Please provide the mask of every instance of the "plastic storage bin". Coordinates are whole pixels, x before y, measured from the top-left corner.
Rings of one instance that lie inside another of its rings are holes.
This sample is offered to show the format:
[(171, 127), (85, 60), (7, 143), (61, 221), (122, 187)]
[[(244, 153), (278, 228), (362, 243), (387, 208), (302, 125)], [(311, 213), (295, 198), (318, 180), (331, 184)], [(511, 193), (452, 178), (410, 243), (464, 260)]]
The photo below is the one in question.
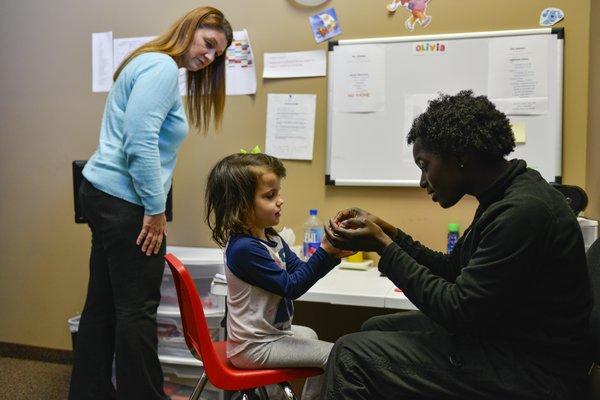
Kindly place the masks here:
[[(160, 356), (165, 382), (165, 389), (170, 385), (177, 385), (179, 391), (182, 396), (187, 394), (188, 397), (182, 397), (182, 399), (187, 399), (198, 380), (203, 372), (203, 368), (198, 365), (188, 365), (181, 360), (175, 357), (170, 357)], [(208, 382), (202, 393), (200, 399), (207, 400), (224, 400), (224, 392), (214, 387)], [(172, 400), (176, 400), (179, 398), (171, 396)]]
[[(225, 307), (225, 301), (222, 297), (213, 295), (210, 291), (212, 279), (215, 274), (222, 271), (222, 266), (215, 266), (198, 268), (194, 266), (186, 266), (192, 277), (196, 285), (206, 315), (223, 314)], [(161, 288), (161, 295), (160, 312), (171, 313), (178, 313), (178, 302), (175, 284), (170, 269), (166, 268), (164, 273)]]
[[(183, 328), (180, 316), (170, 316), (166, 317), (159, 314), (157, 318), (158, 330), (158, 351), (159, 355), (171, 356), (189, 358), (193, 358), (187, 346), (183, 333)], [(224, 339), (224, 330), (220, 326), (221, 316), (214, 316), (212, 317), (207, 317), (211, 337), (213, 341), (219, 341)]]
[[(225, 298), (211, 294), (210, 289), (212, 279), (216, 273), (224, 273), (223, 251), (219, 249), (169, 246), (166, 251), (172, 253), (181, 260), (194, 280), (200, 296), (204, 309), (205, 315), (223, 315), (225, 310)], [(159, 309), (159, 314), (178, 314), (178, 305), (176, 289), (170, 269), (166, 265), (161, 288), (161, 303)]]

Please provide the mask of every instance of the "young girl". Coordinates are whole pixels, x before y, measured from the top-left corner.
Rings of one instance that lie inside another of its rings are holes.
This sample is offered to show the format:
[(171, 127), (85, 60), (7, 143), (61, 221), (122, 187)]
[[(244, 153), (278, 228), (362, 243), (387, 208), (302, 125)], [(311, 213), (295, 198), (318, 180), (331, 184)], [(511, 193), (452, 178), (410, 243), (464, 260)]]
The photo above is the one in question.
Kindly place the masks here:
[[(279, 223), (283, 202), (280, 192), (281, 179), (287, 175), (283, 164), (276, 158), (263, 154), (235, 154), (226, 157), (217, 163), (209, 174), (206, 190), (206, 220), (212, 232), (213, 240), (225, 248), (225, 269), (228, 285), (228, 316), (227, 320), (228, 338), (227, 354), (231, 362), (239, 368), (325, 367), (333, 343), (318, 340), (315, 332), (310, 328), (292, 325), (293, 309), (292, 300), (301, 296), (319, 279), (328, 273), (339, 262), (339, 258), (350, 253), (336, 250), (326, 240), (308, 261), (301, 261), (290, 249), (273, 228)], [(319, 395), (321, 376), (307, 379), (302, 399), (316, 399)]]

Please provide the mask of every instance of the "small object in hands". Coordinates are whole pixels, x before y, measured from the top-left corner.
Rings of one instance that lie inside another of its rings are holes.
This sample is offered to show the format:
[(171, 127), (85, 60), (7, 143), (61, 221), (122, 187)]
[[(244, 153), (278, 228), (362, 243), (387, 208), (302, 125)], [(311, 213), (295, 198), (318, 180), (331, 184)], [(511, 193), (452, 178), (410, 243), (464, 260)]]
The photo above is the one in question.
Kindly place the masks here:
[(349, 223), (348, 220), (345, 220), (338, 223), (338, 227), (345, 229), (352, 230), (356, 229), (360, 226), (357, 224), (355, 222), (353, 226), (352, 223)]
[(360, 270), (365, 271), (370, 269), (373, 265), (373, 260), (365, 260), (361, 262), (351, 262), (344, 260), (342, 260), (339, 267), (341, 269), (345, 269)]

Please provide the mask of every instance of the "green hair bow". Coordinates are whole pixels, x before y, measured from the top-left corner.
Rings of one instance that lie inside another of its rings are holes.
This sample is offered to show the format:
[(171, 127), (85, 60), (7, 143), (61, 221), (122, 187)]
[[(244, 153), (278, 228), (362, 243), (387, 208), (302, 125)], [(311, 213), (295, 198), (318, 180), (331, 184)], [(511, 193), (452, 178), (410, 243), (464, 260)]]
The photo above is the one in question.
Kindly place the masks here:
[(248, 151), (244, 149), (240, 149), (240, 154), (259, 154), (262, 152), (259, 146), (257, 144), (256, 146), (249, 151)]

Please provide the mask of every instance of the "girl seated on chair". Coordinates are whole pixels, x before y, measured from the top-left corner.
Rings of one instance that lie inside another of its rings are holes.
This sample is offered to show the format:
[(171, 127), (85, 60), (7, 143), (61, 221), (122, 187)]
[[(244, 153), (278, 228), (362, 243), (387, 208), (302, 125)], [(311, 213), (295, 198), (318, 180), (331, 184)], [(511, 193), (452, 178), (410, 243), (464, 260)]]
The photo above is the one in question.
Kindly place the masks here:
[[(280, 194), (281, 180), (287, 173), (281, 161), (274, 157), (260, 154), (234, 154), (226, 157), (215, 165), (209, 175), (206, 188), (206, 221), (212, 232), (213, 240), (225, 248), (225, 269), (228, 285), (228, 315), (227, 319), (228, 341), (227, 356), (237, 368), (247, 368), (324, 367), (333, 344), (317, 339), (316, 333), (308, 327), (292, 325), (293, 309), (292, 300), (298, 298), (339, 263), (339, 259), (352, 253), (333, 248), (325, 239), (320, 248), (305, 262), (299, 259), (272, 227), (278, 225), (284, 201)], [(321, 376), (307, 379), (303, 394), (303, 399), (315, 399), (319, 395)]]

